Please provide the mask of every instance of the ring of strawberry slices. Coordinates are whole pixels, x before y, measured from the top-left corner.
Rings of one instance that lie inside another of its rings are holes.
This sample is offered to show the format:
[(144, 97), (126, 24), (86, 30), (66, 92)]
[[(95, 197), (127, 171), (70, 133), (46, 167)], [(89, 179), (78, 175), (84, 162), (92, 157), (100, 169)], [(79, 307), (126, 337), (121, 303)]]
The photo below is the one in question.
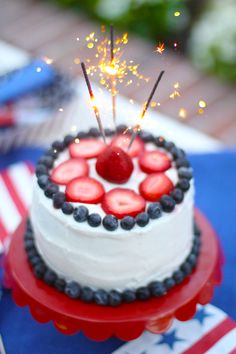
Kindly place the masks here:
[[(39, 186), (43, 189), (45, 196), (52, 199), (54, 207), (61, 210), (65, 214), (72, 214), (76, 221), (87, 221), (91, 227), (102, 225), (109, 231), (114, 231), (119, 225), (125, 230), (129, 230), (135, 226), (143, 227), (152, 219), (159, 218), (163, 212), (172, 212), (177, 204), (183, 201), (185, 192), (190, 188), (190, 181), (192, 177), (192, 173), (190, 165), (183, 150), (177, 147), (174, 143), (167, 141), (162, 137), (156, 137), (145, 131), (141, 131), (134, 141), (130, 149), (128, 149), (131, 136), (127, 131), (127, 127), (123, 125), (118, 127), (116, 132), (107, 129), (105, 133), (111, 140), (108, 146), (104, 144), (97, 129), (93, 128), (86, 132), (79, 132), (77, 136), (67, 135), (63, 141), (55, 141), (50, 148), (41, 158), (36, 167), (36, 174)], [(133, 160), (138, 161), (139, 169), (145, 176), (139, 185), (139, 193), (121, 186), (128, 181), (134, 170)], [(89, 209), (84, 219), (78, 218), (78, 210), (82, 203), (88, 210), (90, 204), (99, 204), (106, 215), (103, 217), (89, 214)], [(175, 186), (166, 173), (173, 166), (177, 168), (178, 180)], [(90, 176), (90, 167), (88, 163), (90, 159), (96, 159), (96, 170), (98, 178)], [(69, 152), (70, 158), (58, 164), (57, 159), (66, 148)], [(107, 192), (103, 185), (102, 179), (117, 185)], [(146, 144), (151, 143), (159, 149), (156, 150), (146, 150)], [(112, 216), (114, 222), (112, 226), (107, 219)], [(92, 218), (97, 222), (91, 222)], [(159, 211), (155, 212), (159, 207)]]

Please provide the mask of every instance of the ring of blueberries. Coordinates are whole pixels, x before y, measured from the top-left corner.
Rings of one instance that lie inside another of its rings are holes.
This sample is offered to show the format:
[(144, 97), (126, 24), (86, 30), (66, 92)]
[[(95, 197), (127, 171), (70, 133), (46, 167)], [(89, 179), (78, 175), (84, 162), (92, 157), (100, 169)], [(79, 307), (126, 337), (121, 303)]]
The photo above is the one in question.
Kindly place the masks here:
[[(106, 215), (102, 218), (98, 213), (93, 213), (89, 214), (89, 209), (85, 206), (80, 206), (76, 208), (69, 202), (66, 201), (64, 193), (59, 191), (59, 187), (50, 181), (49, 175), (55, 161), (60, 153), (72, 143), (76, 138), (99, 137), (101, 132), (96, 128), (92, 128), (87, 132), (79, 132), (76, 136), (66, 135), (62, 141), (54, 141), (51, 146), (39, 160), (36, 167), (36, 174), (39, 187), (44, 191), (45, 196), (52, 199), (54, 208), (59, 209), (66, 215), (72, 215), (77, 222), (86, 222), (92, 227), (97, 227), (102, 224), (104, 228), (110, 231), (116, 230), (119, 226), (125, 230), (131, 230), (136, 224), (140, 227), (144, 227), (152, 220), (161, 217), (162, 212), (170, 213), (174, 210), (175, 206), (183, 201), (185, 193), (189, 190), (192, 177), (192, 169), (189, 162), (186, 158), (185, 152), (176, 146), (173, 142), (167, 141), (162, 137), (155, 137), (150, 133), (146, 131), (141, 131), (138, 136), (146, 143), (152, 142), (157, 146), (166, 150), (171, 154), (177, 168), (179, 180), (170, 195), (163, 195), (159, 202), (150, 203), (145, 212), (139, 213), (136, 217), (126, 216), (120, 221), (113, 215)], [(116, 132), (119, 133), (127, 129), (127, 125), (119, 125), (116, 131), (105, 129), (105, 136), (113, 136)]]
[(52, 270), (47, 266), (38, 252), (35, 246), (33, 231), (29, 220), (28, 220), (26, 232), (24, 238), (24, 245), (28, 260), (33, 270), (34, 274), (37, 278), (43, 280), (48, 285), (63, 293), (73, 299), (79, 299), (86, 303), (90, 303), (94, 302), (98, 305), (116, 307), (123, 303), (131, 303), (137, 300), (143, 301), (147, 300), (151, 297), (162, 297), (171, 289), (176, 285), (182, 283), (186, 277), (190, 275), (197, 264), (201, 243), (201, 232), (196, 223), (194, 223), (194, 234), (193, 245), (190, 253), (178, 270), (174, 272), (172, 276), (161, 281), (153, 281), (146, 286), (140, 287), (136, 289), (127, 289), (122, 292), (116, 290), (106, 291), (102, 289), (94, 290), (87, 286), (81, 286), (75, 281), (66, 282), (66, 280), (60, 277)]

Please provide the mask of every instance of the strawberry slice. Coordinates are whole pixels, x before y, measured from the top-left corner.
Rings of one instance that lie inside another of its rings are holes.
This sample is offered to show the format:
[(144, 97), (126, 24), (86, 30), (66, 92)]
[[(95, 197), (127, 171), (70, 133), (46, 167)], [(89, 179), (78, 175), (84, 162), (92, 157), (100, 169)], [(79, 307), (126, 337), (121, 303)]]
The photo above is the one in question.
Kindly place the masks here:
[(77, 177), (86, 176), (88, 175), (89, 171), (89, 167), (87, 161), (82, 158), (73, 158), (75, 159), (70, 159), (63, 162), (53, 169), (50, 178), (53, 183), (61, 185), (65, 185), (73, 179)]
[(135, 157), (139, 156), (144, 149), (144, 142), (137, 136), (134, 140), (129, 150), (128, 147), (130, 142), (131, 136), (130, 134), (121, 134), (114, 137), (111, 143), (111, 146), (115, 146), (120, 148), (126, 152), (130, 157)]
[(171, 161), (169, 157), (164, 153), (159, 151), (146, 151), (140, 156), (139, 160), (139, 163), (140, 167), (144, 172), (149, 173), (159, 172), (163, 172), (170, 168), (171, 166)]
[(72, 158), (78, 157), (82, 157), (86, 159), (90, 159), (95, 158), (106, 148), (106, 146), (101, 140), (90, 138), (86, 138), (84, 139), (80, 139), (77, 143), (75, 142), (69, 145), (69, 151)]
[(115, 188), (106, 193), (103, 199), (102, 203), (102, 207), (104, 211), (108, 214), (112, 214), (116, 216), (119, 220), (125, 216), (135, 216), (139, 213), (145, 210), (145, 200), (139, 195), (133, 191), (129, 189), (121, 188)]
[(105, 191), (101, 183), (94, 179), (89, 177), (80, 177), (72, 180), (66, 187), (65, 193), (67, 202), (68, 201), (75, 202), (81, 202), (85, 203), (94, 204), (99, 203), (102, 199)]
[(132, 173), (133, 169), (133, 164), (132, 160), (129, 155), (126, 154), (123, 150), (118, 147), (114, 146), (109, 146), (97, 157), (96, 167), (97, 173), (102, 177), (108, 181), (114, 183), (120, 183), (118, 184), (124, 183), (129, 179)]
[(139, 189), (140, 193), (146, 200), (151, 201), (159, 201), (162, 195), (167, 194), (168, 194), (173, 190), (174, 186), (171, 180), (163, 173), (153, 173), (155, 174), (151, 174), (145, 178), (143, 182), (139, 185)]

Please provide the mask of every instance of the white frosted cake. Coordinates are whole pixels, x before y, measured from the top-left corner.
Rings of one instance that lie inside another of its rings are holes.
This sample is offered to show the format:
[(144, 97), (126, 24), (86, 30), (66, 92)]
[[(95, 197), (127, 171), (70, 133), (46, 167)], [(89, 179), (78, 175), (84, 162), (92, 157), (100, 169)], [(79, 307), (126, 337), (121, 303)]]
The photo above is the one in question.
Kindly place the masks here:
[(76, 137), (66, 136), (63, 142), (56, 141), (39, 161), (34, 182), (33, 200), (30, 215), (31, 224), (28, 228), (25, 240), (26, 250), (35, 275), (58, 290), (73, 298), (102, 305), (118, 306), (122, 303), (148, 299), (152, 296), (164, 296), (171, 288), (180, 283), (190, 274), (195, 266), (199, 252), (199, 232), (194, 227), (194, 188), (191, 168), (183, 150), (161, 137), (157, 137), (142, 131), (128, 150), (130, 136), (125, 126), (119, 126), (117, 133), (107, 130), (107, 144), (105, 145), (95, 127), (86, 133), (79, 133)]

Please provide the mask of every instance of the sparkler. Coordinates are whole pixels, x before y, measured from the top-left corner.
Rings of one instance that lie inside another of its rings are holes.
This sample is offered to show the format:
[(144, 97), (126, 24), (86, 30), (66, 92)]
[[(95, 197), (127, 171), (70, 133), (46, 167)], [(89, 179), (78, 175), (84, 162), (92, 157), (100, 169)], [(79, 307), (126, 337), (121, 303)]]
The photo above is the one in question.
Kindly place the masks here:
[[(112, 109), (113, 121), (116, 126), (116, 75), (112, 75), (111, 73), (111, 86), (112, 104)], [(110, 45), (111, 63), (110, 61), (111, 68), (114, 68), (114, 32), (113, 27), (114, 26), (110, 25)]]
[[(157, 79), (149, 96), (148, 99), (144, 105), (140, 118), (143, 119), (151, 102), (152, 99), (157, 88), (164, 73), (164, 71), (161, 71)], [(132, 134), (128, 148), (128, 150), (129, 150), (133, 143), (133, 142), (138, 134), (138, 133), (141, 129), (141, 127), (138, 123), (137, 125), (133, 127)]]
[(85, 65), (82, 61), (81, 65), (84, 76), (89, 93), (92, 105), (93, 111), (94, 109), (95, 117), (96, 117), (99, 129), (104, 141), (105, 144), (106, 142), (106, 141), (104, 129), (101, 121), (100, 114), (98, 108), (95, 103), (95, 99), (90, 82), (88, 76)]

